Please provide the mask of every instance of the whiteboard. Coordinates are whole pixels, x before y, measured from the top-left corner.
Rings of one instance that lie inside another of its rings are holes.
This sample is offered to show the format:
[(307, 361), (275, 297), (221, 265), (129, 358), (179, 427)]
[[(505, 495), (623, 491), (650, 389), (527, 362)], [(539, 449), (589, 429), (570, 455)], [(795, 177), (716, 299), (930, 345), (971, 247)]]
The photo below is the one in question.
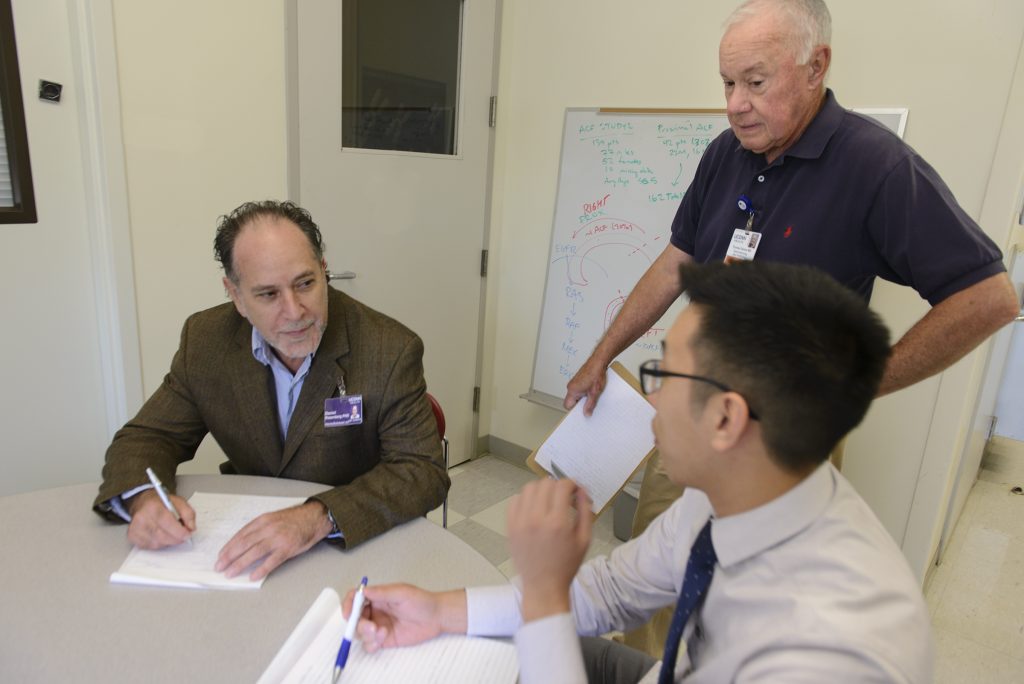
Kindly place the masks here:
[[(558, 185), (541, 320), (537, 342), (531, 390), (524, 398), (560, 408), (567, 384), (591, 352), (641, 276), (668, 243), (672, 220), (707, 145), (729, 126), (723, 110), (696, 110), (692, 112), (639, 112), (566, 109)], [(634, 376), (643, 360), (660, 357), (662, 336), (683, 305), (677, 301), (661, 320), (617, 358)]]
[[(612, 110), (569, 108), (565, 113), (559, 176), (541, 317), (530, 391), (521, 397), (561, 409), (567, 383), (585, 361), (635, 285), (669, 241), (671, 222), (707, 145), (729, 126), (724, 110)], [(649, 330), (617, 358), (634, 376), (643, 360), (660, 357), (663, 336), (686, 302), (681, 299)], [(907, 117), (907, 108), (866, 108), (855, 110), (874, 118), (902, 138)]]

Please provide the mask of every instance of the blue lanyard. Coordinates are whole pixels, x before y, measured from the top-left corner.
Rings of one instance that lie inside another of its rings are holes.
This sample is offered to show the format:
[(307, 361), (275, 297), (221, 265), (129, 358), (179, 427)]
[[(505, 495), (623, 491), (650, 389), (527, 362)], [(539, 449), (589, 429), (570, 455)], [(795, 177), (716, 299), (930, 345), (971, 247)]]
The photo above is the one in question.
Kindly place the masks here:
[(738, 198), (737, 205), (740, 210), (748, 213), (748, 220), (745, 228), (748, 232), (751, 230), (754, 218), (755, 212), (756, 211), (753, 203), (747, 195), (741, 194)]

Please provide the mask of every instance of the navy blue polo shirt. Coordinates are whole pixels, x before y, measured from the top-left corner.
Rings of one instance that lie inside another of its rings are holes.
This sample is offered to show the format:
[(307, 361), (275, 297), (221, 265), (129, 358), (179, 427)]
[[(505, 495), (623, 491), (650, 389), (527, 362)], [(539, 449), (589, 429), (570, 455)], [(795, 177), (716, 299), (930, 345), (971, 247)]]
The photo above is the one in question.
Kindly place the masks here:
[(750, 198), (755, 212), (751, 229), (762, 234), (755, 258), (817, 266), (868, 300), (876, 277), (913, 288), (932, 305), (969, 286), (1005, 270), (1000, 250), (962, 209), (934, 169), (894, 134), (870, 118), (842, 109), (829, 89), (821, 110), (795, 144), (769, 165), (763, 155), (744, 150), (731, 130), (724, 131), (708, 147), (673, 221), (671, 243), (701, 262), (724, 259), (735, 228), (745, 228), (749, 214), (736, 205), (741, 194)]

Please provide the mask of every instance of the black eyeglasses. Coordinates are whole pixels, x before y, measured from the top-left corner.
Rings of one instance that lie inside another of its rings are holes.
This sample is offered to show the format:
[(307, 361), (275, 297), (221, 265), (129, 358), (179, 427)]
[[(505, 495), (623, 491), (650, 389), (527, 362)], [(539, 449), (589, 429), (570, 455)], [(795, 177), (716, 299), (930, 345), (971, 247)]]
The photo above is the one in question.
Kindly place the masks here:
[[(673, 377), (693, 380), (709, 384), (724, 392), (730, 392), (735, 391), (726, 385), (716, 380), (703, 376), (666, 371), (661, 369), (661, 361), (656, 359), (645, 361), (640, 367), (640, 382), (642, 391), (646, 395), (653, 394), (661, 388), (662, 378)], [(752, 410), (747, 402), (749, 416), (755, 420), (759, 420), (758, 415)]]

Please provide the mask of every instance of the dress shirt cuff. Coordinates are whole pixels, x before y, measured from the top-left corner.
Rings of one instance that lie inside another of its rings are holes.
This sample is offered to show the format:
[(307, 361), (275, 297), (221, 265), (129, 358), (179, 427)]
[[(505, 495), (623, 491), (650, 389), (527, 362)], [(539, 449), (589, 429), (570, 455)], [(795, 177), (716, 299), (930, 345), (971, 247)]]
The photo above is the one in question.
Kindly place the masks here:
[(515, 640), (519, 662), (521, 684), (531, 684), (537, 682), (586, 683), (587, 679), (579, 639), (571, 613), (566, 612), (525, 623), (516, 633)]
[(128, 511), (124, 501), (146, 490), (154, 488), (152, 484), (144, 484), (113, 497), (106, 503), (110, 509), (126, 522), (130, 523), (132, 519), (131, 515)]
[(467, 634), (473, 636), (504, 637), (512, 636), (522, 623), (518, 592), (512, 584), (498, 586), (466, 588), (467, 610)]

